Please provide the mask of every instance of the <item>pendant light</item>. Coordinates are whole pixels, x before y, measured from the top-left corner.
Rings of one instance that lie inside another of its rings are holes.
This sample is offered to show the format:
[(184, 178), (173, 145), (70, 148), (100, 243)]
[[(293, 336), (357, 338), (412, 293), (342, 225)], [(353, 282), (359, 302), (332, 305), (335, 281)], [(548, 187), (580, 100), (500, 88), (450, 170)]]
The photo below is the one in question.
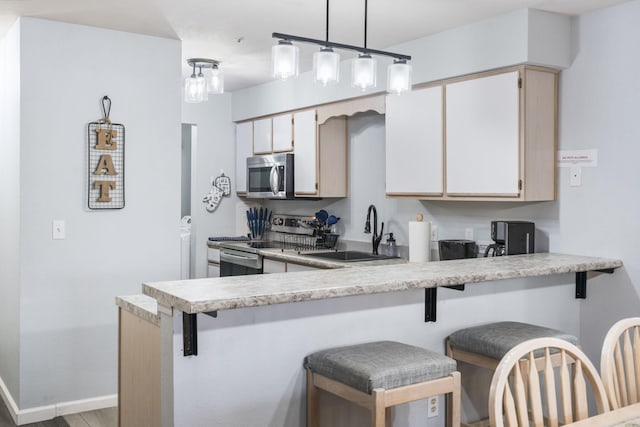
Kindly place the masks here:
[(206, 92), (206, 85), (204, 79), (199, 77), (196, 73), (196, 65), (194, 62), (193, 67), (193, 71), (190, 77), (185, 80), (185, 102), (190, 103), (198, 103), (204, 101), (204, 97)]
[(272, 37), (278, 39), (278, 44), (272, 47), (272, 76), (285, 80), (290, 77), (298, 75), (298, 50), (291, 41), (320, 45), (322, 49), (314, 54), (314, 80), (325, 85), (339, 80), (340, 57), (337, 53), (333, 52), (333, 48), (355, 51), (359, 53), (358, 57), (352, 60), (352, 67), (351, 85), (356, 88), (365, 91), (376, 86), (377, 81), (377, 62), (373, 55), (390, 57), (394, 58), (394, 63), (389, 66), (387, 73), (387, 91), (399, 94), (411, 89), (411, 66), (406, 62), (411, 60), (411, 56), (367, 48), (368, 0), (365, 0), (364, 29), (364, 47), (360, 47), (329, 41), (329, 0), (326, 4), (326, 40), (321, 40), (281, 33), (272, 33)]
[(367, 45), (367, 26), (368, 4), (368, 0), (365, 0), (364, 33), (364, 52), (362, 53), (356, 58), (352, 60), (352, 73), (351, 86), (364, 91), (370, 88), (374, 88), (376, 84), (377, 65), (376, 61), (370, 54), (366, 53)]
[(297, 77), (298, 73), (298, 59), (299, 51), (298, 47), (293, 45), (290, 40), (279, 40), (277, 45), (272, 46), (272, 75), (284, 81), (291, 77)]
[(322, 83), (325, 87), (329, 83), (337, 83), (339, 79), (340, 56), (328, 45), (329, 41), (329, 0), (326, 0), (326, 43), (328, 44), (321, 48), (319, 52), (314, 53), (313, 59), (314, 81)]
[(377, 68), (376, 60), (368, 54), (361, 54), (352, 60), (352, 78), (351, 83), (352, 87), (365, 91), (376, 86)]
[[(193, 71), (190, 77), (185, 80), (185, 102), (190, 103), (199, 103), (208, 100), (208, 93), (219, 94), (224, 93), (224, 83), (222, 71), (219, 67), (220, 62), (215, 60), (200, 58), (187, 59), (188, 64), (193, 67)], [(211, 74), (205, 77), (202, 69), (211, 69)], [(198, 68), (198, 72), (196, 75), (196, 68)]]
[(208, 93), (213, 94), (220, 94), (224, 93), (224, 76), (223, 72), (219, 67), (219, 63), (214, 63), (209, 77), (207, 83)]
[(391, 93), (400, 94), (411, 90), (411, 81), (412, 67), (404, 60), (395, 60), (394, 63), (389, 65), (387, 71), (387, 92)]

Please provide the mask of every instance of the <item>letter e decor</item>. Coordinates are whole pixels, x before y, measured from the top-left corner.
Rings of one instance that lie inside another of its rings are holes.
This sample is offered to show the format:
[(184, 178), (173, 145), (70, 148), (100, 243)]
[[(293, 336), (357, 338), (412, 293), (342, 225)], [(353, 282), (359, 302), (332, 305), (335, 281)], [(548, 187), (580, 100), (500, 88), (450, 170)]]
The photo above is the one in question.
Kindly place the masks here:
[(124, 208), (125, 201), (124, 196), (124, 142), (125, 132), (124, 125), (110, 122), (109, 115), (112, 101), (105, 95), (102, 99), (102, 106), (104, 117), (96, 122), (89, 123), (88, 128), (88, 205), (89, 209), (119, 209)]

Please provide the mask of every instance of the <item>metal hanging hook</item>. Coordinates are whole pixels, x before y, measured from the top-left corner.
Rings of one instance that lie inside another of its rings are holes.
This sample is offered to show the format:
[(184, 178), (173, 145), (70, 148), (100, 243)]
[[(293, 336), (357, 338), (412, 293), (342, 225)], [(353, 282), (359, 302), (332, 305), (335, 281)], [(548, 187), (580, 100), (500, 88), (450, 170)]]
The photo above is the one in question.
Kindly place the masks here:
[(102, 100), (102, 106), (104, 117), (104, 118), (108, 120), (109, 118), (111, 106), (111, 102), (110, 98), (106, 95), (105, 95)]

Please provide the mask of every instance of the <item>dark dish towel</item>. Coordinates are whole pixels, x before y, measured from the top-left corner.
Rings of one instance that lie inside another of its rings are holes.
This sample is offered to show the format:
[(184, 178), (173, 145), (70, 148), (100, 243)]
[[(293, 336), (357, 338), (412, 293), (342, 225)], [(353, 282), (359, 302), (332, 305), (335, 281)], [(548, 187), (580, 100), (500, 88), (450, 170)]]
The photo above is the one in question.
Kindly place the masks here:
[(247, 236), (238, 236), (232, 237), (217, 236), (213, 237), (209, 237), (208, 240), (216, 242), (225, 241), (248, 241), (251, 239)]

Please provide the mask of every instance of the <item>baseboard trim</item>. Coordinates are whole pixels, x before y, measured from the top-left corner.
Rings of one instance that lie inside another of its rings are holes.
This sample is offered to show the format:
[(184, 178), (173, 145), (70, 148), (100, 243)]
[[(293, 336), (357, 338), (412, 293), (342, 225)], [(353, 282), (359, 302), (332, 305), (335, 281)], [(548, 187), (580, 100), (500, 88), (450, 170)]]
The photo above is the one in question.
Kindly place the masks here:
[(75, 401), (56, 404), (56, 416), (62, 416), (76, 413), (113, 407), (116, 407), (118, 403), (117, 393), (112, 395), (109, 395)]
[(7, 407), (10, 414), (15, 424), (18, 424), (18, 420), (17, 415), (19, 410), (16, 403), (8, 389), (2, 378), (0, 376), (0, 395), (2, 399)]
[(14, 422), (18, 426), (26, 424), (44, 421), (52, 419), (58, 416), (62, 416), (76, 413), (102, 409), (117, 406), (117, 394), (72, 401), (20, 410), (1, 377), (0, 378), (0, 395), (5, 403)]

